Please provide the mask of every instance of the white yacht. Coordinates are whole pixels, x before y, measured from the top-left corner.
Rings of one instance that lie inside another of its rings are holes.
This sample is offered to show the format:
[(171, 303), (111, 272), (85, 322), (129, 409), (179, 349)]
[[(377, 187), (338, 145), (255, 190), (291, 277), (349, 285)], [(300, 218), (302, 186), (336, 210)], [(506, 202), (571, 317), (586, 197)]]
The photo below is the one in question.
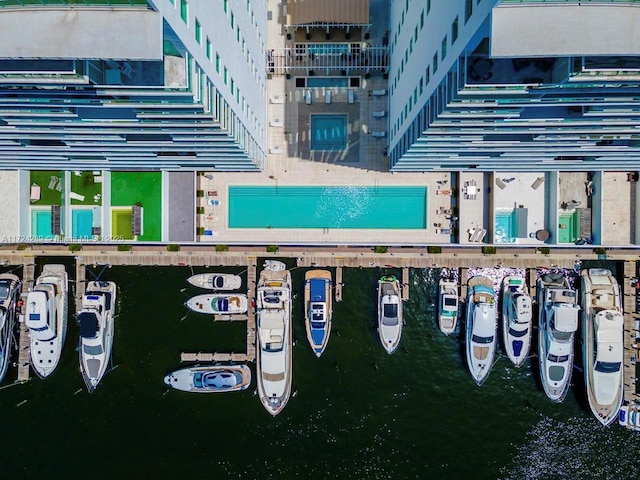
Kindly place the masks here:
[(439, 284), (439, 294), (438, 303), (439, 309), (438, 313), (439, 321), (439, 327), (442, 333), (448, 335), (454, 332), (457, 324), (459, 303), (458, 288), (457, 282), (453, 280), (440, 279)]
[(580, 308), (576, 303), (576, 292), (571, 288), (567, 279), (560, 273), (549, 273), (540, 277), (537, 282), (537, 301), (539, 313), (538, 342), (541, 383), (546, 394), (553, 402), (562, 402), (566, 396), (569, 388), (574, 358), (574, 335), (578, 327), (578, 319)]
[(17, 301), (19, 295), (21, 283), (19, 279), (16, 275), (8, 273), (0, 274), (0, 382), (3, 380), (7, 372), (11, 356), (16, 315)]
[(618, 283), (609, 269), (589, 269), (581, 271), (582, 291), (582, 341), (585, 382), (590, 409), (596, 417), (603, 425), (609, 425), (614, 422), (622, 405), (624, 384), (623, 373), (624, 344), (623, 339), (624, 322), (620, 289)]
[(85, 293), (82, 298), (81, 310), (78, 314), (78, 319), (80, 331), (80, 344), (79, 348), (80, 366), (84, 381), (89, 392), (93, 392), (106, 372), (110, 360), (114, 334), (114, 320), (116, 305), (116, 286), (114, 282), (92, 281), (87, 284)]
[(482, 385), (489, 375), (494, 361), (496, 346), (497, 317), (496, 313), (495, 294), (492, 280), (483, 276), (477, 276), (468, 280), (466, 323), (465, 327), (466, 335), (466, 355), (468, 367), (473, 378), (477, 385)]
[(290, 397), (292, 378), (291, 285), (291, 276), (289, 271), (279, 267), (280, 261), (267, 261), (260, 275), (256, 290), (256, 314), (258, 339), (256, 347), (257, 375), (258, 392), (261, 402), (269, 413), (274, 416), (281, 412)]
[(246, 389), (249, 385), (251, 380), (251, 369), (246, 365), (213, 365), (209, 366), (197, 366), (181, 369), (173, 372), (164, 378), (164, 383), (175, 389), (188, 392), (205, 393), (219, 393), (239, 391)]
[(400, 287), (399, 282), (395, 276), (383, 276), (378, 282), (378, 330), (380, 341), (388, 354), (392, 354), (398, 347), (401, 337), (403, 322), (402, 301), (400, 295)]
[(531, 343), (532, 321), (532, 305), (531, 298), (528, 293), (525, 278), (517, 275), (507, 276), (503, 279), (502, 290), (502, 328), (505, 351), (508, 357), (517, 368), (525, 361), (529, 353)]
[(237, 275), (217, 273), (201, 273), (190, 276), (187, 280), (191, 285), (204, 289), (225, 291), (223, 290), (235, 290), (241, 288), (241, 277)]
[(35, 285), (26, 297), (25, 322), (30, 332), (30, 347), (31, 365), (33, 369), (40, 378), (45, 378), (53, 372), (58, 364), (62, 351), (66, 334), (67, 324), (67, 306), (68, 276), (64, 265), (56, 264), (48, 264), (43, 267), (41, 275), (37, 279)]
[(247, 312), (248, 305), (247, 296), (243, 294), (202, 294), (190, 298), (184, 305), (194, 312), (215, 315), (221, 315), (242, 314)]
[(304, 299), (305, 309), (305, 324), (308, 341), (316, 356), (320, 357), (327, 346), (329, 337), (331, 331), (332, 313), (332, 279), (331, 272), (327, 270), (309, 270), (305, 275)]

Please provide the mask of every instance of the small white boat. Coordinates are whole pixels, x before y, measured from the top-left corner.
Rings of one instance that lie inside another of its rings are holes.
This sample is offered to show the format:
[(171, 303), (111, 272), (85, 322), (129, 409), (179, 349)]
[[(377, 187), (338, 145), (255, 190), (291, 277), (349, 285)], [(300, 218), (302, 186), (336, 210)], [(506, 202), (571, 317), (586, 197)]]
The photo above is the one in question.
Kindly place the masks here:
[(106, 372), (110, 360), (114, 335), (114, 320), (116, 305), (116, 286), (114, 282), (92, 281), (87, 284), (85, 293), (82, 298), (81, 308), (78, 314), (78, 319), (80, 331), (80, 344), (79, 348), (80, 366), (84, 381), (89, 392), (94, 391)]
[(537, 282), (537, 301), (539, 313), (538, 329), (539, 333), (538, 346), (538, 354), (540, 365), (540, 375), (543, 388), (547, 396), (553, 401), (558, 403), (563, 401), (569, 389), (574, 357), (574, 335), (578, 328), (578, 319), (580, 308), (576, 303), (576, 292), (571, 288), (567, 279), (560, 273), (549, 273), (540, 277)]
[(467, 308), (465, 329), (466, 335), (466, 356), (468, 367), (473, 378), (477, 385), (482, 385), (489, 375), (493, 365), (495, 355), (497, 322), (495, 298), (495, 292), (492, 280), (483, 276), (477, 276), (468, 280)]
[(378, 331), (380, 340), (387, 353), (392, 354), (398, 347), (401, 337), (403, 323), (402, 308), (402, 301), (400, 297), (400, 287), (399, 282), (395, 276), (383, 276), (378, 282)]
[(632, 404), (625, 405), (620, 408), (619, 413), (618, 419), (620, 425), (631, 429), (635, 431), (640, 431), (640, 403), (630, 403)]
[(454, 332), (457, 324), (459, 303), (458, 288), (457, 282), (452, 280), (440, 279), (439, 284), (439, 299), (438, 303), (439, 309), (438, 313), (439, 317), (439, 327), (442, 333), (448, 335)]
[(202, 273), (193, 275), (186, 280), (192, 285), (200, 288), (212, 290), (235, 290), (241, 288), (241, 276), (231, 274), (209, 273)]
[(249, 367), (245, 365), (218, 365), (216, 366), (200, 366), (181, 369), (173, 372), (164, 378), (164, 382), (171, 387), (183, 391), (201, 393), (219, 393), (239, 391), (246, 389), (249, 385), (251, 381), (251, 372)]
[(0, 274), (0, 382), (3, 380), (7, 372), (10, 361), (14, 336), (13, 334), (15, 325), (16, 317), (17, 300), (19, 295), (21, 284), (19, 279), (16, 275), (8, 273)]
[(292, 381), (292, 351), (291, 298), (291, 278), (290, 271), (277, 267), (273, 269), (263, 269), (260, 275), (256, 290), (257, 343), (256, 349), (257, 382), (259, 398), (266, 410), (274, 416), (281, 412), (286, 405), (290, 396)]
[(528, 293), (525, 278), (521, 276), (513, 275), (515, 276), (507, 276), (503, 279), (502, 294), (502, 326), (504, 346), (506, 354), (513, 364), (517, 367), (521, 366), (529, 354), (531, 342), (532, 322), (532, 305), (531, 298)]
[(186, 307), (195, 312), (215, 315), (222, 314), (226, 315), (235, 314), (241, 314), (246, 312), (248, 305), (247, 296), (243, 294), (202, 294), (190, 298), (185, 304)]
[(48, 264), (43, 267), (41, 275), (37, 278), (33, 289), (28, 293), (26, 301), (25, 322), (30, 332), (30, 347), (31, 365), (33, 369), (40, 378), (45, 378), (53, 372), (58, 364), (62, 351), (66, 334), (67, 324), (67, 305), (68, 277), (64, 265), (54, 264)]
[(307, 337), (310, 345), (317, 357), (321, 356), (327, 345), (331, 329), (332, 315), (332, 298), (331, 294), (332, 280), (331, 272), (326, 270), (312, 270), (305, 273), (305, 279), (304, 299), (305, 307), (305, 322)]
[(622, 299), (618, 282), (608, 269), (589, 269), (581, 271), (582, 295), (582, 341), (585, 382), (590, 409), (596, 418), (605, 426), (614, 422), (622, 405), (624, 384), (623, 371), (624, 349), (623, 341), (624, 321), (622, 310)]
[(274, 260), (265, 260), (264, 264), (263, 265), (263, 269), (269, 271), (284, 271), (286, 268), (286, 264), (280, 261)]

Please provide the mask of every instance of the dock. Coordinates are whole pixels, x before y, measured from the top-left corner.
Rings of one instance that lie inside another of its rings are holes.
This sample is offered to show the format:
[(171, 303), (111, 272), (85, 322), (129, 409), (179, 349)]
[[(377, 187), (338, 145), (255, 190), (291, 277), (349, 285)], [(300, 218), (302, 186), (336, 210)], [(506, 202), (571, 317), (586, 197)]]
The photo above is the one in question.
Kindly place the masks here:
[(248, 308), (247, 321), (246, 361), (254, 362), (256, 353), (256, 328), (255, 305), (255, 300), (257, 281), (257, 256), (252, 256), (248, 258), (247, 283), (247, 293), (250, 304)]
[(342, 300), (343, 274), (343, 271), (342, 266), (337, 266), (336, 269), (335, 295), (335, 301), (337, 302), (341, 302)]
[(401, 283), (402, 287), (402, 300), (406, 301), (407, 300), (409, 299), (409, 286), (410, 288), (409, 279), (409, 268), (407, 267), (403, 267), (402, 270), (402, 279)]
[(23, 271), (22, 290), (20, 295), (21, 307), (19, 311), (17, 311), (19, 331), (18, 344), (18, 363), (17, 382), (22, 383), (26, 382), (30, 380), (30, 337), (29, 330), (25, 323), (26, 302), (27, 294), (32, 287), (34, 282), (35, 270), (35, 264), (32, 262), (25, 262), (23, 265)]
[(249, 361), (247, 354), (243, 353), (210, 353), (202, 352), (192, 353), (182, 352), (180, 358), (182, 362), (244, 362)]
[(637, 367), (638, 349), (640, 342), (640, 333), (637, 327), (640, 322), (640, 314), (635, 313), (636, 305), (636, 289), (630, 287), (631, 279), (636, 277), (636, 262), (632, 261), (624, 261), (624, 285), (621, 286), (623, 291), (624, 333), (623, 332), (624, 344), (624, 359), (623, 363), (624, 379), (624, 404), (640, 401), (640, 395), (638, 395)]

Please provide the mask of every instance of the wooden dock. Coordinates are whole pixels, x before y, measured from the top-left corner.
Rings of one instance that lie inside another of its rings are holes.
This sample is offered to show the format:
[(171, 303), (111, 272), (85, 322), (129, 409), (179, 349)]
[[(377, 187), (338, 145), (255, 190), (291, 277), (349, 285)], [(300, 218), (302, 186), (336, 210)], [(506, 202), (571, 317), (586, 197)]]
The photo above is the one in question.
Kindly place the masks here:
[(244, 362), (249, 361), (248, 356), (243, 353), (217, 353), (219, 352), (211, 353), (201, 352), (193, 353), (183, 352), (181, 355), (181, 362)]
[(629, 403), (640, 400), (638, 393), (638, 385), (636, 373), (636, 364), (639, 352), (638, 348), (640, 343), (640, 333), (636, 327), (640, 318), (640, 314), (635, 313), (636, 299), (636, 289), (629, 286), (632, 278), (636, 277), (636, 262), (632, 261), (624, 261), (624, 285), (621, 286), (624, 294), (623, 299), (624, 323), (624, 359), (623, 363), (624, 377), (624, 402)]
[(409, 267), (403, 267), (402, 270), (402, 279), (401, 283), (402, 289), (402, 300), (406, 300), (405, 301), (409, 299), (409, 286), (410, 288), (409, 279)]
[(244, 321), (248, 320), (248, 315), (246, 314), (214, 314), (213, 317), (214, 321)]
[(247, 293), (250, 304), (248, 309), (247, 320), (246, 361), (255, 362), (256, 350), (256, 328), (255, 305), (255, 300), (257, 280), (257, 256), (252, 256), (248, 257), (247, 284)]
[(335, 301), (337, 302), (341, 302), (342, 300), (343, 274), (343, 271), (342, 266), (337, 266), (336, 269), (335, 295)]
[(35, 272), (35, 264), (31, 262), (27, 263), (23, 263), (23, 273), (22, 290), (20, 295), (21, 307), (16, 313), (18, 317), (19, 334), (18, 343), (18, 363), (17, 382), (22, 383), (26, 382), (30, 380), (30, 337), (29, 330), (25, 323), (26, 300), (28, 292), (33, 287)]

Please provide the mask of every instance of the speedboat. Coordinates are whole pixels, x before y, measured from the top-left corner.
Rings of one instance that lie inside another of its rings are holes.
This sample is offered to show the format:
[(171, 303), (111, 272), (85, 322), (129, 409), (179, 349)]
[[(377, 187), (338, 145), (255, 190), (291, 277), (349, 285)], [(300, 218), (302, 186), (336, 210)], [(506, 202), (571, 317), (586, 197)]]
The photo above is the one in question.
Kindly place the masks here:
[(186, 307), (195, 312), (207, 314), (241, 314), (246, 312), (248, 304), (247, 296), (243, 294), (202, 294), (190, 298), (185, 304)]
[(218, 393), (240, 391), (246, 389), (249, 385), (251, 381), (251, 372), (249, 367), (245, 365), (218, 365), (216, 366), (198, 366), (181, 369), (173, 372), (164, 378), (164, 383), (173, 388), (183, 391), (201, 393)]
[(190, 276), (187, 280), (191, 285), (204, 289), (215, 290), (235, 290), (241, 288), (241, 277), (237, 275), (216, 273), (201, 273)]
[(640, 431), (640, 403), (629, 403), (631, 404), (625, 405), (620, 408), (618, 420), (620, 425), (631, 429), (635, 431)]
[(400, 296), (400, 289), (399, 282), (395, 276), (383, 276), (378, 282), (378, 330), (380, 341), (388, 354), (392, 354), (397, 348), (401, 337), (403, 321), (402, 312), (402, 302)]
[(273, 261), (277, 264), (269, 263), (260, 274), (256, 290), (256, 310), (258, 338), (256, 352), (258, 393), (263, 406), (270, 414), (275, 416), (283, 410), (290, 396), (292, 380), (291, 284), (291, 276), (289, 270), (278, 268), (281, 262)]
[(317, 357), (321, 356), (327, 345), (331, 329), (332, 313), (332, 299), (331, 295), (332, 279), (331, 272), (326, 270), (312, 270), (305, 273), (304, 305), (305, 303), (305, 323), (308, 341), (310, 345)]
[(45, 378), (53, 372), (58, 364), (62, 351), (66, 334), (67, 322), (67, 305), (68, 277), (64, 265), (54, 264), (48, 264), (43, 267), (41, 275), (37, 278), (34, 288), (28, 293), (26, 301), (25, 322), (30, 332), (30, 352), (32, 368), (40, 378)]
[(465, 330), (466, 334), (466, 354), (468, 367), (473, 378), (477, 385), (482, 385), (489, 375), (494, 361), (496, 345), (497, 318), (496, 314), (495, 293), (492, 280), (483, 276), (477, 276), (468, 280), (467, 306)]
[(517, 275), (504, 277), (502, 287), (502, 325), (504, 346), (506, 354), (513, 364), (517, 367), (521, 366), (528, 356), (531, 342), (532, 322), (532, 305), (531, 298), (528, 293), (525, 278)]
[(93, 392), (106, 372), (111, 355), (114, 333), (114, 318), (116, 306), (116, 286), (114, 282), (92, 281), (87, 284), (86, 290), (82, 298), (81, 308), (78, 314), (78, 318), (80, 333), (80, 342), (79, 351), (81, 372), (86, 385), (89, 392)]
[(286, 264), (283, 262), (276, 260), (265, 260), (264, 264), (263, 265), (263, 269), (269, 271), (282, 271), (286, 270)]
[(4, 378), (8, 369), (12, 348), (17, 302), (21, 284), (20, 280), (16, 275), (8, 273), (0, 274), (0, 383)]
[(439, 329), (446, 335), (453, 333), (457, 325), (458, 313), (458, 287), (457, 282), (452, 280), (440, 279), (439, 284), (439, 299), (438, 303), (439, 307)]
[(581, 272), (582, 292), (582, 341), (585, 383), (590, 408), (597, 419), (606, 426), (614, 422), (622, 405), (624, 384), (623, 373), (623, 338), (624, 322), (620, 289), (618, 283), (609, 269), (588, 269)]
[(537, 301), (539, 312), (539, 338), (538, 342), (541, 383), (546, 394), (553, 402), (562, 402), (566, 396), (569, 388), (574, 358), (574, 335), (578, 327), (578, 319), (580, 308), (576, 303), (576, 292), (571, 288), (567, 279), (560, 273), (549, 273), (540, 277), (537, 282)]

